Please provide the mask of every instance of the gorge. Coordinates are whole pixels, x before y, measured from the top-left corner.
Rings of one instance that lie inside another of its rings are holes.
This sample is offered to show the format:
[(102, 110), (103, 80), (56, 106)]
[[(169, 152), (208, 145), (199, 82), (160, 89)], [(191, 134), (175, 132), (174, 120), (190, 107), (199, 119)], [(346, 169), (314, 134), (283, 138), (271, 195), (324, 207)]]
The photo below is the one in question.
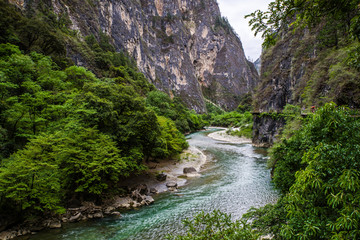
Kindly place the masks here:
[[(172, 96), (179, 96), (189, 108), (199, 113), (206, 113), (204, 97), (227, 110), (232, 110), (236, 108), (244, 95), (252, 92), (258, 82), (258, 74), (253, 64), (246, 59), (241, 42), (226, 19), (222, 17), (216, 0), (206, 0), (192, 1), (186, 0), (168, 1), (164, 0), (140, 1), (83, 1), (69, 0), (43, 1), (39, 0), (31, 1), (22, 0), (20, 1), (10, 1), (23, 9), (39, 9), (44, 8), (53, 12), (58, 16), (65, 16), (69, 21), (69, 27), (81, 34), (81, 38), (92, 35), (99, 39), (102, 32), (106, 34), (117, 51), (124, 51), (134, 58), (139, 69), (157, 88)], [(75, 43), (67, 40), (66, 46), (67, 54), (76, 65), (94, 68), (93, 64)]]
[[(264, 38), (262, 57), (253, 64), (246, 59), (241, 42), (225, 17), (221, 16), (217, 0), (103, 0), (0, 0), (0, 239), (8, 239), (48, 228), (60, 228), (25, 237), (32, 239), (98, 238), (99, 234), (106, 239), (164, 238), (167, 233), (174, 233), (173, 239), (190, 240), (197, 236), (202, 240), (223, 238), (253, 240), (262, 238), (285, 239), (360, 239), (359, 201), (360, 197), (360, 113), (360, 0), (273, 0), (266, 11), (258, 10), (248, 16), (253, 30)], [(176, 192), (178, 183), (167, 178), (166, 170), (157, 167), (163, 162), (183, 167), (179, 162), (197, 158), (198, 154), (181, 155), (189, 146), (208, 160), (198, 175), (199, 168), (188, 168), (178, 174), (178, 181), (190, 183)], [(226, 127), (228, 135), (252, 138), (252, 144), (216, 141), (207, 136), (212, 130), (203, 130), (208, 126)], [(139, 209), (135, 208), (154, 202), (150, 195), (158, 191), (154, 188), (133, 189), (129, 183), (134, 183), (146, 174), (165, 189), (175, 191), (154, 195), (155, 204)], [(123, 204), (127, 210), (120, 213), (120, 204), (104, 211), (105, 202), (122, 197), (130, 201)], [(180, 227), (180, 221), (186, 217), (192, 218), (185, 222), (186, 230)], [(233, 218), (220, 214), (213, 209), (233, 214)], [(79, 212), (87, 204), (94, 207), (89, 211)], [(70, 221), (82, 220), (88, 220), (72, 224), (61, 224)], [(102, 218), (105, 214), (122, 218)], [(269, 157), (263, 148), (271, 147)]]

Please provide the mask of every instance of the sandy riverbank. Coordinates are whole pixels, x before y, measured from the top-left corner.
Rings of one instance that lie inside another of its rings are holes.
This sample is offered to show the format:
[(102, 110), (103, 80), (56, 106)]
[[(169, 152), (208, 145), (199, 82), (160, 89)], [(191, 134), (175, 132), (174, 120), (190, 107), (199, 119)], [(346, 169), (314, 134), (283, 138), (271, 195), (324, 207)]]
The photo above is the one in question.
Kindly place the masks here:
[(250, 143), (252, 143), (251, 139), (246, 138), (242, 137), (233, 136), (226, 133), (226, 131), (229, 129), (224, 129), (224, 130), (216, 132), (211, 133), (207, 136), (216, 140), (222, 141), (239, 144)]

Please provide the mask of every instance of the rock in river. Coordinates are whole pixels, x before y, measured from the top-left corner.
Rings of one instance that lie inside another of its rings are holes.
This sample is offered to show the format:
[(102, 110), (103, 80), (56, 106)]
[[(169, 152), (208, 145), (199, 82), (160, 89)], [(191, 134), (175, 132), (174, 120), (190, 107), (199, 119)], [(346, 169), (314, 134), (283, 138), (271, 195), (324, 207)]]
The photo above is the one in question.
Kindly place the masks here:
[(169, 189), (170, 190), (175, 190), (177, 187), (178, 186), (176, 182), (173, 181), (171, 182), (166, 183), (166, 185)]
[(184, 174), (192, 173), (196, 173), (197, 172), (195, 168), (193, 167), (187, 167), (189, 168), (184, 168), (183, 171)]
[(165, 181), (167, 177), (167, 175), (163, 173), (159, 173), (161, 174), (156, 175), (156, 179), (159, 181)]

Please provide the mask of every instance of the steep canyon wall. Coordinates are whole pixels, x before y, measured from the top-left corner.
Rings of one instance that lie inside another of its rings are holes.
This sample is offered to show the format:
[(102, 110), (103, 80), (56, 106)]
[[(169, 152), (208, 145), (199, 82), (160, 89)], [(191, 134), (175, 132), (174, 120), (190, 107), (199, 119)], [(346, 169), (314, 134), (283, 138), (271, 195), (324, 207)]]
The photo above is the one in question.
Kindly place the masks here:
[[(113, 44), (118, 51), (125, 51), (135, 59), (138, 67), (157, 88), (166, 92), (171, 96), (180, 96), (188, 107), (198, 112), (206, 112), (204, 97), (229, 110), (236, 108), (244, 94), (251, 92), (258, 83), (258, 75), (252, 63), (246, 59), (240, 40), (234, 33), (226, 20), (222, 18), (216, 0), (105, 0), (101, 1), (91, 0), (82, 1), (78, 0), (52, 0), (46, 3), (57, 15), (66, 14), (71, 22), (71, 29), (78, 30), (82, 37), (93, 34), (97, 38), (102, 31), (109, 36)], [(70, 50), (69, 55), (77, 65), (87, 65), (82, 55)], [(17, 0), (17, 4), (23, 7), (30, 5), (35, 8), (38, 3), (44, 4), (42, 0)]]

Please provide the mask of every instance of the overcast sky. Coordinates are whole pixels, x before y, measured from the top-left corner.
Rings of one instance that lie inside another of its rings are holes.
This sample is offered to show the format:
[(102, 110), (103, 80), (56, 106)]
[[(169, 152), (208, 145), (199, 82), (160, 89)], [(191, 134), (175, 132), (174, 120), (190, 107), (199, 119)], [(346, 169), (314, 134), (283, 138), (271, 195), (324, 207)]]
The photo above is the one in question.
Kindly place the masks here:
[(258, 9), (262, 10), (266, 10), (268, 5), (272, 0), (217, 0), (219, 5), (222, 16), (227, 17), (230, 23), (236, 32), (238, 34), (243, 45), (244, 50), (247, 57), (254, 61), (260, 56), (261, 52), (261, 48), (262, 40), (259, 35), (255, 38), (253, 33), (248, 25), (248, 19), (244, 19), (244, 16), (248, 14), (253, 12)]

